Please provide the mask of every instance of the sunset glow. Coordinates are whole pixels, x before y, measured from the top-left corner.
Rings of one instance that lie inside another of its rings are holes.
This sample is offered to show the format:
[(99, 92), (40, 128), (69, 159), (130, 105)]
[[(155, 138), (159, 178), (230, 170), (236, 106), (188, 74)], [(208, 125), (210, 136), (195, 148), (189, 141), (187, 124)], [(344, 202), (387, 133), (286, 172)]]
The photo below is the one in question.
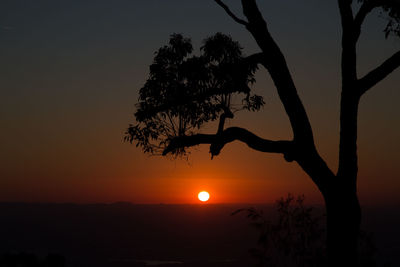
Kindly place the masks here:
[(200, 191), (202, 192), (199, 192), (198, 197), (199, 200), (203, 202), (204, 202), (208, 201), (210, 196), (208, 192), (204, 191)]
[[(124, 201), (140, 204), (200, 204), (197, 194), (204, 190), (214, 195), (207, 203), (271, 203), (290, 192), (294, 194), (305, 194), (310, 202), (324, 204), (323, 199), (318, 189), (296, 162), (287, 162), (279, 153), (262, 153), (255, 151), (239, 140), (228, 143), (217, 157), (210, 158), (210, 145), (203, 144), (189, 149), (188, 160), (145, 155), (141, 149), (122, 141), (127, 127), (133, 121), (140, 90), (149, 77), (149, 66), (153, 61), (157, 49), (168, 44), (169, 35), (175, 32), (192, 39), (194, 54), (199, 53), (202, 40), (218, 32), (230, 35), (244, 47), (243, 55), (250, 55), (259, 51), (251, 34), (231, 21), (213, 1), (159, 1), (155, 12), (153, 1), (65, 1), (56, 4), (51, 1), (0, 1), (0, 11), (4, 12), (0, 26), (1, 44), (1, 108), (2, 141), (0, 155), (0, 202), (51, 202), (110, 203)], [(313, 9), (306, 8), (302, 1), (258, 1), (260, 8), (271, 23), (271, 29), (283, 48), (289, 67), (295, 76), (296, 85), (311, 121), (317, 148), (330, 168), (337, 171), (339, 144), (340, 72), (341, 60), (337, 44), (340, 37), (338, 12), (335, 1), (313, 1)], [(362, 204), (386, 205), (391, 202), (398, 207), (400, 200), (400, 179), (399, 156), (400, 117), (398, 107), (400, 76), (397, 69), (379, 87), (366, 94), (360, 106), (358, 131), (359, 173), (358, 193)], [(260, 66), (251, 92), (268, 99), (263, 109), (257, 112), (242, 110), (226, 121), (226, 127), (242, 127), (262, 138), (273, 140), (292, 140), (292, 129), (286, 113), (267, 70)], [(398, 50), (398, 41), (385, 40), (382, 33), (384, 20), (376, 16), (368, 16), (369, 23), (363, 40), (360, 67), (363, 74), (382, 62)], [(217, 133), (218, 122), (214, 121), (200, 131), (205, 134)], [(232, 1), (232, 8), (240, 13), (240, 1)], [(319, 11), (327, 18), (317, 22)], [(175, 12), (182, 9), (181, 3), (185, 3), (185, 12)], [(99, 27), (102, 20), (107, 22), (105, 27)], [(207, 14), (207, 28), (202, 14)], [(297, 40), (299, 30), (305, 33)], [(316, 73), (311, 79), (309, 73)]]

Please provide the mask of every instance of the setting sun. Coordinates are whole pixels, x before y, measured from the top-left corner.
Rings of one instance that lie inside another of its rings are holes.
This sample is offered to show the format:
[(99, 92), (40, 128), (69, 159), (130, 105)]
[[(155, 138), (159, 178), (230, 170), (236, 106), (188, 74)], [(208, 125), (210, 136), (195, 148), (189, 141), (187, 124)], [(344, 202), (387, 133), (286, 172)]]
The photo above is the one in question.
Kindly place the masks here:
[(208, 201), (210, 196), (208, 192), (204, 191), (200, 191), (202, 192), (199, 192), (198, 197), (199, 200), (203, 202), (204, 202)]

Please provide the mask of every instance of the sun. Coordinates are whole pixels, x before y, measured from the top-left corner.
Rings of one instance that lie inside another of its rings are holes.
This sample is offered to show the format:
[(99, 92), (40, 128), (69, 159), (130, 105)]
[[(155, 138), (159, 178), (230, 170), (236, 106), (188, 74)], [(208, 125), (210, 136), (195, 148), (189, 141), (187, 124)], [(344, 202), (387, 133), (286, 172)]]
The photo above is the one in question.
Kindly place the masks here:
[(201, 191), (200, 193), (199, 191), (198, 198), (200, 201), (205, 202), (209, 200), (210, 196), (210, 194), (209, 193), (205, 191)]

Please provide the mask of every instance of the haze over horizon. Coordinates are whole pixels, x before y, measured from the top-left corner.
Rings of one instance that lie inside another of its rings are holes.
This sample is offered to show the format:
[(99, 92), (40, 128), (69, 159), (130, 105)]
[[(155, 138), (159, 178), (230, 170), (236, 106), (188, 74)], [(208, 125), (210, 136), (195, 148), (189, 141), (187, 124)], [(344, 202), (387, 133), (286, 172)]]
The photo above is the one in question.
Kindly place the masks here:
[[(212, 1), (157, 0), (141, 1), (98, 1), (2, 0), (0, 5), (0, 122), (2, 126), (0, 158), (0, 202), (45, 202), (110, 203), (120, 201), (136, 203), (198, 203), (197, 193), (205, 189), (211, 193), (210, 203), (271, 203), (290, 192), (294, 194), (305, 194), (309, 203), (322, 203), (322, 198), (312, 182), (295, 163), (287, 163), (281, 156), (255, 152), (243, 144), (236, 142), (225, 147), (220, 155), (211, 160), (207, 145), (192, 149), (189, 161), (147, 156), (134, 146), (123, 142), (124, 132), (132, 121), (139, 90), (143, 85), (156, 50), (168, 42), (170, 34), (175, 32), (191, 38), (198, 53), (203, 39), (217, 32), (229, 34), (243, 46), (246, 54), (258, 52), (255, 42), (244, 28), (233, 21)], [(259, 5), (268, 21), (272, 34), (282, 48), (313, 127), (317, 147), (331, 168), (336, 171), (339, 137), (340, 63), (340, 20), (336, 1), (305, 1), (259, 1)], [(359, 194), (362, 205), (400, 206), (400, 172), (398, 152), (400, 148), (399, 70), (398, 69), (361, 99), (359, 114)], [(254, 89), (265, 97), (266, 105), (260, 113), (240, 113), (228, 125), (246, 127), (262, 137), (273, 139), (291, 138), (290, 126), (267, 72), (260, 69)], [(385, 22), (375, 13), (369, 17), (361, 38), (358, 56), (361, 75), (388, 58), (400, 46), (400, 40), (393, 38), (386, 40), (382, 32)], [(240, 15), (238, 2), (228, 4)], [(210, 127), (205, 130), (216, 131)]]

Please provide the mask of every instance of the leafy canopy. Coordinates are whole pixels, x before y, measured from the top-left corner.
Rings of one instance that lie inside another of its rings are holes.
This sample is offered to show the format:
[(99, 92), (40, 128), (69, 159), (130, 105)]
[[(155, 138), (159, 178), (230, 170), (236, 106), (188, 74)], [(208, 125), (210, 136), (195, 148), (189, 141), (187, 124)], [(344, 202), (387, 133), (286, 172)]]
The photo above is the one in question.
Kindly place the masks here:
[[(150, 67), (149, 77), (139, 92), (139, 98), (135, 114), (136, 124), (131, 124), (126, 133), (125, 140), (136, 143), (145, 152), (155, 154), (161, 154), (170, 141), (176, 137), (192, 135), (202, 127), (205, 123), (224, 118), (233, 118), (234, 113), (241, 110), (257, 111), (265, 104), (262, 97), (251, 93), (250, 85), (255, 82), (254, 74), (257, 68), (256, 64), (250, 64), (243, 55), (241, 46), (228, 35), (218, 33), (203, 40), (199, 56), (193, 55), (193, 47), (190, 39), (186, 38), (179, 34), (171, 35), (168, 45), (161, 47), (155, 54), (154, 60)], [(173, 151), (173, 155), (184, 155), (186, 151), (182, 148)]]

